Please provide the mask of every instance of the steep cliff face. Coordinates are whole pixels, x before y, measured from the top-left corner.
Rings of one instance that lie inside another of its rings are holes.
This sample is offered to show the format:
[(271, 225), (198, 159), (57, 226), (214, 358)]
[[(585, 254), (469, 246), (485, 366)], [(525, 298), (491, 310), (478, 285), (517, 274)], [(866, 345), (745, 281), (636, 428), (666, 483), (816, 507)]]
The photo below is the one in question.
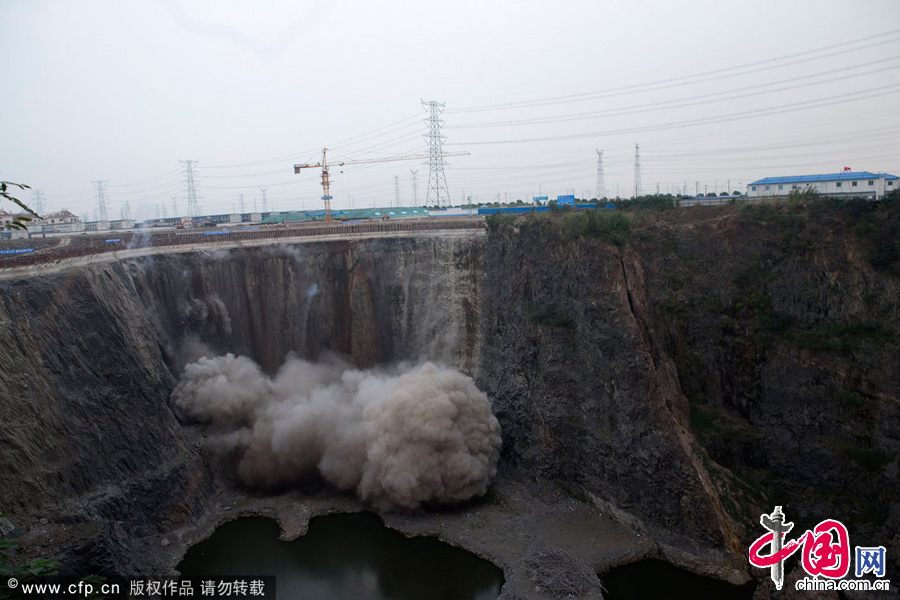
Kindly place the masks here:
[(649, 319), (647, 288), (639, 255), (593, 239), (566, 239), (553, 224), (534, 220), (493, 232), (485, 249), (484, 340), (478, 384), (496, 399), (494, 408), (504, 431), (504, 457), (522, 468), (568, 483), (576, 493), (588, 496), (615, 511), (628, 513), (662, 541), (697, 552), (737, 548), (737, 543), (689, 429), (689, 409), (679, 388), (675, 364), (661, 351)]
[(480, 237), (450, 236), (443, 238), (393, 238), (219, 251), (210, 255), (170, 255), (153, 257), (128, 267), (141, 296), (159, 318), (159, 326), (173, 340), (193, 335), (219, 353), (230, 352), (249, 356), (271, 372), (277, 369), (291, 351), (303, 358), (316, 359), (324, 350), (349, 354), (359, 366), (426, 357), (468, 370), (478, 356), (476, 303), (481, 275)]
[(195, 446), (166, 407), (165, 399), (176, 379), (165, 361), (165, 343), (145, 310), (122, 264), (51, 277), (4, 283), (0, 295), (0, 448), (0, 510), (9, 515), (16, 528), (26, 532), (38, 517), (52, 520), (56, 528), (50, 536), (56, 543), (72, 544), (66, 567), (75, 570), (84, 565), (109, 572), (129, 572), (140, 563), (128, 541), (185, 522), (203, 508), (203, 497), (210, 484)]
[(120, 574), (141, 561), (125, 551), (129, 539), (192, 521), (216, 487), (193, 429), (181, 427), (167, 404), (177, 377), (199, 341), (215, 353), (246, 354), (272, 374), (291, 352), (312, 360), (329, 351), (348, 354), (357, 365), (432, 359), (468, 372), (490, 396), (502, 427), (504, 460), (521, 472), (558, 481), (571, 491), (648, 530), (655, 539), (698, 558), (730, 559), (743, 567), (747, 541), (757, 536), (758, 515), (781, 503), (800, 528), (834, 517), (850, 525), (854, 540), (887, 544), (900, 556), (900, 489), (897, 482), (900, 429), (895, 358), (900, 354), (900, 286), (893, 259), (877, 254), (884, 224), (878, 215), (860, 225), (850, 218), (787, 207), (671, 213), (657, 219), (637, 218), (627, 239), (618, 246), (567, 227), (565, 220), (523, 219), (479, 235), (393, 238), (286, 245), (155, 256), (70, 270), (63, 274), (0, 283), (0, 510), (25, 525), (42, 516), (61, 523), (99, 525), (71, 548), (102, 547), (91, 564), (114, 564)]
[(900, 551), (900, 489), (897, 477), (900, 440), (897, 357), (900, 353), (900, 284), (890, 252), (897, 208), (823, 203), (809, 207), (786, 205), (636, 215), (628, 241), (621, 247), (581, 234), (573, 215), (496, 224), (485, 250), (484, 345), (478, 383), (493, 396), (504, 433), (505, 458), (519, 466), (569, 483), (576, 491), (631, 513), (659, 539), (680, 548), (733, 550), (738, 557), (759, 534), (758, 515), (782, 504), (801, 532), (828, 517), (843, 520), (856, 543), (883, 544)]
[(642, 255), (653, 322), (660, 348), (677, 366), (679, 385), (690, 405), (691, 427), (713, 461), (728, 470), (718, 480), (729, 511), (746, 533), (759, 534), (758, 515), (769, 506), (781, 503), (801, 528), (836, 517), (852, 527), (851, 536), (900, 549), (900, 485), (897, 478), (900, 449), (900, 369), (896, 368), (900, 350), (900, 281), (895, 251), (900, 213), (896, 201), (878, 206), (865, 202), (794, 204), (733, 209), (680, 225), (653, 223), (632, 236), (634, 249)]
[(193, 430), (181, 427), (167, 403), (184, 363), (199, 340), (215, 353), (247, 354), (269, 371), (275, 371), (290, 352), (313, 359), (327, 350), (347, 354), (359, 365), (427, 358), (470, 370), (477, 361), (478, 298), (482, 236), (448, 236), (298, 245), (157, 256), (74, 269), (60, 275), (0, 282), (0, 510), (22, 529), (39, 517), (60, 523), (93, 525), (79, 530), (86, 538), (71, 541), (70, 557), (87, 554), (90, 568), (120, 573), (139, 570), (140, 561), (123, 548), (127, 540), (185, 524), (198, 514), (215, 486)]

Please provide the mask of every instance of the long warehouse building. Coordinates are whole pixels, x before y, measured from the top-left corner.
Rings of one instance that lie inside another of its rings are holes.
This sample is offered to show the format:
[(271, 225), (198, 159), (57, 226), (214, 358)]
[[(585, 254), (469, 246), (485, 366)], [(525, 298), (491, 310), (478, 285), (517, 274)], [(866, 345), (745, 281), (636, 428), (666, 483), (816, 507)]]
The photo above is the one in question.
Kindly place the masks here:
[(747, 197), (786, 196), (793, 190), (809, 188), (815, 189), (823, 196), (844, 198), (859, 197), (874, 199), (879, 199), (899, 187), (897, 176), (885, 173), (845, 171), (840, 173), (831, 174), (776, 177), (767, 177), (750, 183), (747, 187)]

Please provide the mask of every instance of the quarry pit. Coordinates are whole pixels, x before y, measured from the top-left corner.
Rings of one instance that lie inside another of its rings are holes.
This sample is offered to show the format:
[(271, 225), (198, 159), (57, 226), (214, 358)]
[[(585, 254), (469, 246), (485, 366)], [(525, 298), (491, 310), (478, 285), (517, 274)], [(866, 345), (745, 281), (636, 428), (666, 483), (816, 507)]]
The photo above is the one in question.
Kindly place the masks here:
[[(813, 260), (766, 256), (771, 231), (762, 231), (758, 219), (724, 209), (711, 217), (677, 225), (648, 224), (624, 245), (560, 234), (551, 224), (527, 222), (478, 230), (419, 232), (154, 251), (46, 266), (23, 275), (0, 271), (0, 354), (3, 367), (0, 436), (6, 449), (0, 474), (0, 509), (18, 531), (22, 557), (55, 556), (70, 573), (169, 574), (188, 547), (209, 536), (218, 524), (245, 515), (267, 515), (278, 520), (285, 540), (301, 536), (314, 515), (371, 510), (373, 505), (316, 478), (262, 491), (238, 480), (232, 459), (210, 448), (211, 426), (177, 417), (171, 394), (197, 353), (245, 356), (271, 377), (292, 357), (316, 363), (336, 354), (357, 370), (430, 361), (464, 374), (486, 395), (501, 430), (502, 448), (490, 487), (465, 502), (379, 511), (386, 525), (407, 535), (431, 535), (485, 557), (504, 569), (507, 597), (548, 598), (527, 573), (522, 559), (537, 546), (557, 548), (599, 572), (650, 556), (737, 584), (764, 577), (746, 565), (746, 547), (773, 491), (790, 482), (802, 518), (843, 511), (859, 537), (896, 545), (895, 483), (883, 486), (888, 471), (896, 468), (896, 398), (878, 390), (897, 379), (888, 366), (895, 336), (877, 348), (867, 338), (848, 341), (868, 351), (862, 379), (846, 356), (792, 349), (789, 342), (753, 348), (771, 360), (748, 357), (746, 324), (728, 294), (747, 291), (744, 274), (761, 255), (776, 276), (763, 288), (770, 302), (802, 319), (828, 308), (828, 318), (859, 322), (867, 309), (854, 304), (862, 277), (873, 301), (888, 306), (897, 281), (840, 262), (855, 252), (849, 237)], [(798, 406), (827, 389), (852, 386), (884, 400), (849, 418), (850, 434), (809, 414), (798, 425), (857, 448), (865, 443), (858, 433), (868, 427), (869, 444), (892, 458), (870, 471), (828, 441), (820, 443), (828, 475), (800, 478), (800, 464), (784, 464), (776, 449), (751, 451), (759, 434), (803, 436), (772, 416), (771, 405)], [(845, 477), (856, 476), (855, 498), (838, 498)], [(778, 458), (780, 480), (753, 479), (762, 470), (773, 471)], [(857, 518), (866, 509), (883, 511), (879, 521)], [(836, 293), (819, 294), (823, 271)], [(711, 281), (727, 282), (716, 294)], [(816, 495), (823, 485), (834, 493)]]

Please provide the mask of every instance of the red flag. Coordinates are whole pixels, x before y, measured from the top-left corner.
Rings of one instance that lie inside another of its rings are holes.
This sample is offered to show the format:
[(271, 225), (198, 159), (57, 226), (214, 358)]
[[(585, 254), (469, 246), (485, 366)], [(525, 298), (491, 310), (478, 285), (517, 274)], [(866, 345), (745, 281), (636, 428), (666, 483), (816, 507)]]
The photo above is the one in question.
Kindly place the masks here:
[(847, 172), (853, 170), (849, 167), (845, 166), (843, 169), (844, 172)]

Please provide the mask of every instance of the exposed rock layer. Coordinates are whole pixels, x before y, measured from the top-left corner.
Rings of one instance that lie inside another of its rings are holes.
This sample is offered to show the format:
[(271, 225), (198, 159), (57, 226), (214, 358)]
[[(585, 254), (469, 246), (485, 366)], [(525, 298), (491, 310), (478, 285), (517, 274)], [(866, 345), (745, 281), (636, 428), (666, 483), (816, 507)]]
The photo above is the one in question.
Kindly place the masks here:
[(153, 257), (76, 269), (63, 274), (0, 283), (0, 491), (0, 509), (23, 525), (42, 515), (62, 522), (95, 524), (107, 546), (92, 563), (105, 566), (118, 555), (117, 571), (139, 570), (139, 557), (111, 550), (130, 538), (183, 525), (196, 516), (215, 484), (194, 430), (180, 426), (166, 403), (185, 360), (196, 358), (191, 341), (201, 341), (214, 353), (245, 354), (273, 373), (291, 352), (314, 361), (324, 350), (348, 354), (357, 365), (428, 358), (469, 372), (491, 397), (503, 431), (505, 461), (524, 474), (557, 480), (571, 491), (648, 530), (657, 540), (698, 557), (742, 559), (748, 540), (757, 536), (758, 515), (777, 500), (804, 527), (826, 518), (840, 518), (851, 527), (852, 540), (888, 544), (898, 556), (898, 372), (898, 283), (895, 274), (874, 272), (853, 232), (829, 223), (766, 221), (764, 215), (726, 210), (682, 223), (649, 223), (635, 229), (624, 248), (568, 234), (556, 225), (531, 221), (490, 231), (489, 235), (332, 242)]

